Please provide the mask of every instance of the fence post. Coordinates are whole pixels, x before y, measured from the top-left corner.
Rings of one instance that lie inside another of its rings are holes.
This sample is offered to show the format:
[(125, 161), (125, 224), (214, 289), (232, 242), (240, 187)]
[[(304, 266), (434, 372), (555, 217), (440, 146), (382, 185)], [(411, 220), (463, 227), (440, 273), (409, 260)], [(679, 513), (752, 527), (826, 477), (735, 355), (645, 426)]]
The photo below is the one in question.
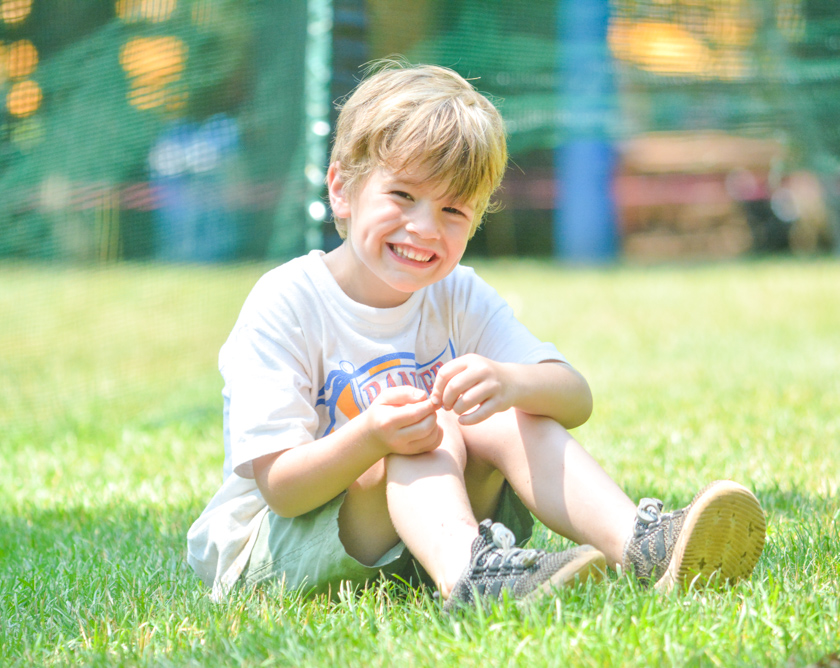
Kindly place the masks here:
[(322, 199), (330, 129), (330, 89), (332, 62), (332, 39), (333, 11), (332, 0), (308, 0), (307, 5), (308, 10), (304, 89), (305, 121), (306, 230), (305, 239), (307, 250), (320, 249), (323, 245), (322, 225), (327, 215), (327, 209)]
[(612, 261), (617, 257), (619, 246), (612, 186), (616, 157), (610, 138), (615, 106), (615, 90), (611, 59), (607, 43), (607, 33), (609, 18), (609, 0), (560, 0), (558, 16), (559, 51), (561, 140), (555, 154), (555, 171), (557, 180), (554, 231), (554, 257), (578, 263), (595, 263)]

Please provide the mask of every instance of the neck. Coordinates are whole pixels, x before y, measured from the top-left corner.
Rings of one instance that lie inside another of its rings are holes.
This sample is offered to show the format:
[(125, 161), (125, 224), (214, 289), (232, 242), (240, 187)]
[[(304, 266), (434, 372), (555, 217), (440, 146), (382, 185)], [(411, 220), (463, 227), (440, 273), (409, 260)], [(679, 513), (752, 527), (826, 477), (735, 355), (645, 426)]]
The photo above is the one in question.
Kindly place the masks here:
[(400, 292), (386, 285), (375, 287), (370, 284), (371, 275), (369, 269), (357, 259), (349, 243), (345, 240), (343, 244), (324, 256), (324, 262), (340, 288), (349, 298), (358, 303), (375, 308), (391, 308), (399, 306), (407, 301), (411, 297), (411, 293)]

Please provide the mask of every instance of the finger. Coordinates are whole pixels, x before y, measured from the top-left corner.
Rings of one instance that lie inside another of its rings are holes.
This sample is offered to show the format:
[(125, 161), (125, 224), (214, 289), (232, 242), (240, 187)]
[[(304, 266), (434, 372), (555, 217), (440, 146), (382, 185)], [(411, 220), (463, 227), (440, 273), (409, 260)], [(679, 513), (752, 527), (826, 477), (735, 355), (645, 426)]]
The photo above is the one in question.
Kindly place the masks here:
[(493, 395), (489, 388), (483, 385), (478, 385), (471, 387), (460, 395), (454, 403), (451, 410), (458, 415), (463, 415), (490, 399)]
[(403, 385), (399, 386), (386, 388), (379, 393), (374, 402), (384, 405), (399, 406), (403, 406), (407, 404), (413, 404), (421, 402), (427, 398), (426, 393), (422, 390), (413, 386)]
[(468, 426), (477, 424), (485, 420), (497, 412), (496, 401), (495, 403), (492, 399), (487, 401), (471, 412), (464, 415), (459, 415), (458, 422), (464, 426)]
[(424, 417), (406, 428), (406, 429), (410, 430), (411, 438), (421, 438), (427, 434), (435, 432), (438, 427), (437, 415), (433, 413)]
[(400, 427), (397, 433), (399, 440), (409, 446), (412, 442), (422, 440), (427, 438), (431, 435), (436, 434), (439, 428), (438, 424), (437, 415), (433, 413), (415, 422)]
[(417, 439), (412, 441), (409, 445), (410, 450), (415, 454), (419, 454), (432, 451), (439, 447), (443, 438), (443, 430), (439, 427), (437, 427), (429, 433)]
[(410, 427), (430, 417), (433, 425), (435, 418), (436, 407), (427, 399), (414, 403), (404, 403), (395, 405), (389, 404), (377, 405), (375, 401), (368, 410), (378, 410), (379, 420), (383, 426), (390, 430), (393, 434), (398, 435), (399, 431)]
[(452, 410), (460, 398), (480, 382), (480, 379), (468, 369), (464, 369), (449, 381), (442, 395), (442, 407), (448, 410)]
[(404, 405), (400, 407), (399, 422), (402, 428), (418, 424), (425, 420), (431, 420), (431, 424), (436, 421), (435, 412), (439, 409), (427, 398), (424, 400), (416, 403)]
[(430, 396), (440, 404), (442, 401), (443, 394), (446, 387), (450, 380), (464, 369), (466, 365), (462, 358), (456, 358), (444, 364), (437, 372), (434, 385)]

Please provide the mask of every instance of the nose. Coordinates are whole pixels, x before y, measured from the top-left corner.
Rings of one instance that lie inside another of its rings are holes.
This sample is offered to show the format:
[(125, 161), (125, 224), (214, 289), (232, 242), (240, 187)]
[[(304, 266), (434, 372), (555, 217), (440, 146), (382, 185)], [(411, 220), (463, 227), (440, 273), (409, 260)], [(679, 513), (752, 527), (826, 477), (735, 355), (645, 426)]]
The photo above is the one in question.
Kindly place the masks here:
[(423, 239), (437, 239), (440, 235), (440, 227), (437, 212), (431, 207), (427, 205), (421, 205), (413, 208), (410, 216), (409, 221), (406, 225), (406, 230)]

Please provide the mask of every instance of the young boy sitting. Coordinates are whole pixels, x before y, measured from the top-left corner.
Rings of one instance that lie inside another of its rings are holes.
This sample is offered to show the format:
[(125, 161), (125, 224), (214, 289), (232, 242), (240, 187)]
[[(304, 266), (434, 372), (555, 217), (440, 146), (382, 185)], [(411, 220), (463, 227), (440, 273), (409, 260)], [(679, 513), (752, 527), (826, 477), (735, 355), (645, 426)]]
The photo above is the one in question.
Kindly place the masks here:
[[(382, 575), (411, 579), (420, 565), (450, 606), (479, 599), (520, 598), (603, 574), (607, 565), (634, 571), (640, 581), (665, 589), (716, 577), (729, 582), (750, 574), (765, 544), (764, 514), (753, 494), (735, 482), (719, 481), (702, 490), (687, 508), (665, 515), (660, 501), (645, 498), (637, 507), (567, 431), (587, 421), (593, 405), (587, 382), (552, 345), (535, 339), (492, 288), (459, 262), (504, 174), (507, 156), (503, 121), (494, 106), (457, 73), (438, 66), (382, 68), (359, 85), (340, 113), (327, 179), (331, 207), (344, 244), (329, 253), (315, 251), (266, 273), (253, 289), (219, 357), (223, 377), (225, 452), (223, 485), (188, 533), (189, 563), (220, 597), (234, 585), (274, 580), (315, 592), (336, 591), (343, 581), (361, 585)], [(560, 553), (520, 548), (531, 536), (533, 517), (580, 546)]]

